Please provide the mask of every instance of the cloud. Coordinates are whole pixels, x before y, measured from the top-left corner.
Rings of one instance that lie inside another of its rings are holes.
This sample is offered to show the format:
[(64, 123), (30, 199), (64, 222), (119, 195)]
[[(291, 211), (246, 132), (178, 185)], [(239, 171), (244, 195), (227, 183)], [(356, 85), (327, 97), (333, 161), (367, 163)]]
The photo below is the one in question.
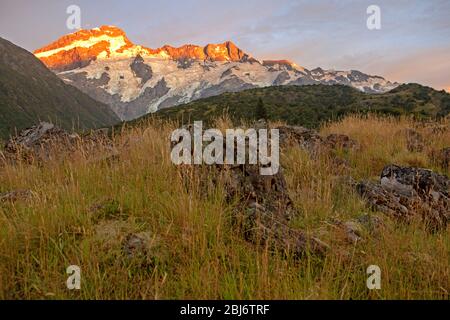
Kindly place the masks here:
[(402, 82), (415, 82), (433, 87), (437, 89), (448, 89), (448, 85), (450, 82), (450, 44), (446, 47), (439, 47), (425, 48), (399, 58), (388, 61), (381, 61), (382, 66), (383, 64), (384, 73), (387, 78)]

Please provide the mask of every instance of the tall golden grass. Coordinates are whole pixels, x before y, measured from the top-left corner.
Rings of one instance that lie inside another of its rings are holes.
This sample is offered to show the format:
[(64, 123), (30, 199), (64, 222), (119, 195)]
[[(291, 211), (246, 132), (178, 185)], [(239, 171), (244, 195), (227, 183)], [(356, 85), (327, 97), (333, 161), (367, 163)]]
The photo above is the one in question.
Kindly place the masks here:
[[(361, 150), (339, 154), (351, 164), (341, 173), (326, 156), (313, 159), (303, 150), (295, 147), (283, 153), (282, 162), (293, 201), (300, 214), (291, 224), (318, 236), (331, 246), (323, 258), (307, 254), (299, 261), (247, 242), (231, 223), (232, 207), (226, 203), (219, 184), (205, 191), (193, 179), (190, 188), (185, 188), (178, 169), (171, 163), (169, 137), (176, 124), (150, 120), (143, 126), (124, 129), (114, 135), (114, 142), (119, 152), (119, 159), (92, 160), (81, 151), (62, 161), (53, 161), (43, 165), (5, 164), (0, 170), (0, 192), (19, 189), (32, 190), (32, 198), (22, 201), (0, 203), (0, 299), (413, 299), (449, 299), (450, 285), (450, 238), (448, 229), (431, 235), (420, 224), (400, 225), (384, 217), (385, 225), (379, 232), (364, 234), (364, 241), (354, 245), (344, 241), (340, 230), (330, 222), (334, 219), (348, 220), (369, 212), (361, 198), (340, 179), (338, 175), (347, 175), (359, 179), (369, 179), (378, 176), (383, 166), (391, 163), (428, 167), (448, 175), (448, 171), (437, 166), (430, 157), (430, 151), (450, 145), (450, 130), (435, 133), (427, 126), (408, 118), (389, 118), (350, 116), (341, 121), (324, 125), (320, 130), (322, 134), (335, 133), (347, 134), (361, 144)], [(130, 233), (147, 235), (149, 254), (145, 257), (128, 258), (123, 252), (122, 242)], [(427, 145), (423, 152), (408, 152), (404, 136), (398, 133), (405, 128), (414, 128), (426, 137)], [(82, 270), (81, 291), (71, 291), (66, 288), (66, 267), (77, 264)], [(373, 263), (381, 268), (382, 290), (369, 290), (366, 286), (366, 268)], [(233, 124), (222, 118), (217, 126), (224, 128)], [(438, 124), (449, 127), (448, 120)]]

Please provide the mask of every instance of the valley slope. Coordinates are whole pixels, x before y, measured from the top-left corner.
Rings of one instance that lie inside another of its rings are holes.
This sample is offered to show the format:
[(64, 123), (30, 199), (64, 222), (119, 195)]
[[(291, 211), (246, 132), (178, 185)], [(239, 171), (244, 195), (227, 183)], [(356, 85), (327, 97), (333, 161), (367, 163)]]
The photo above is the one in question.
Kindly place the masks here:
[(108, 106), (91, 98), (74, 87), (66, 84), (53, 73), (40, 61), (34, 55), (4, 39), (0, 38), (0, 138), (6, 138), (17, 130), (32, 126), (41, 120), (54, 122), (67, 129), (86, 129), (115, 124), (120, 120)]
[(192, 102), (188, 104), (158, 111), (156, 116), (166, 119), (178, 120), (185, 123), (197, 120), (209, 121), (226, 114), (235, 121), (246, 120), (252, 121), (259, 118), (261, 103), (268, 119), (274, 121), (281, 120), (289, 124), (316, 127), (327, 121), (336, 119), (351, 113), (374, 113), (394, 115), (412, 115), (420, 119), (443, 117), (450, 113), (450, 94), (417, 84), (404, 84), (384, 94), (367, 94), (345, 85), (316, 85), (272, 87), (253, 89), (235, 93), (227, 93), (217, 96)]

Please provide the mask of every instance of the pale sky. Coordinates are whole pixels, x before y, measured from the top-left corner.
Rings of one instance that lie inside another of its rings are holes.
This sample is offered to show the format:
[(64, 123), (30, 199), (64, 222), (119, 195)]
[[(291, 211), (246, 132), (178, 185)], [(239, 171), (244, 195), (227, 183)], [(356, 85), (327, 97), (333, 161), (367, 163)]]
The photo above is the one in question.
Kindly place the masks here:
[[(164, 1), (138, 0), (117, 1), (113, 0), (41, 0), (37, 1), (21, 0), (0, 0), (0, 36), (30, 51), (44, 46), (65, 34), (73, 32), (66, 27), (67, 14), (65, 9), (72, 4), (77, 4), (81, 9), (82, 28), (88, 29), (103, 25), (116, 25), (124, 30), (133, 43), (155, 48), (168, 44), (178, 46), (188, 43), (202, 45), (232, 40), (243, 50), (258, 59), (289, 59), (309, 69), (317, 67), (345, 70), (355, 69), (369, 74), (380, 75), (392, 81), (414, 82), (450, 91), (450, 0), (375, 0), (341, 1), (261, 0), (168, 0)], [(367, 14), (366, 8), (373, 3), (381, 8), (381, 30), (371, 30), (366, 27)]]

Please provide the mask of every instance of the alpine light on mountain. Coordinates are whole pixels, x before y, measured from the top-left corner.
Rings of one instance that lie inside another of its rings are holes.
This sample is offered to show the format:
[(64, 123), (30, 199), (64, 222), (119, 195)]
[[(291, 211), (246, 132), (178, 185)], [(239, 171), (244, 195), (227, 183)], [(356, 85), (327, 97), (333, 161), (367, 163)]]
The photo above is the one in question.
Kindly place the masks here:
[(35, 51), (36, 56), (66, 82), (78, 88), (94, 98), (109, 105), (124, 120), (130, 120), (151, 112), (199, 99), (227, 92), (234, 92), (252, 88), (279, 85), (334, 84), (345, 84), (366, 92), (384, 92), (392, 89), (398, 85), (377, 76), (370, 76), (358, 71), (336, 71), (317, 69), (310, 71), (287, 60), (273, 60), (259, 61), (243, 51), (230, 41), (220, 44), (209, 44), (203, 47), (190, 44), (175, 48), (168, 45), (155, 49), (133, 44), (122, 30), (113, 26), (103, 26), (89, 30), (83, 30), (64, 36), (52, 44)]

